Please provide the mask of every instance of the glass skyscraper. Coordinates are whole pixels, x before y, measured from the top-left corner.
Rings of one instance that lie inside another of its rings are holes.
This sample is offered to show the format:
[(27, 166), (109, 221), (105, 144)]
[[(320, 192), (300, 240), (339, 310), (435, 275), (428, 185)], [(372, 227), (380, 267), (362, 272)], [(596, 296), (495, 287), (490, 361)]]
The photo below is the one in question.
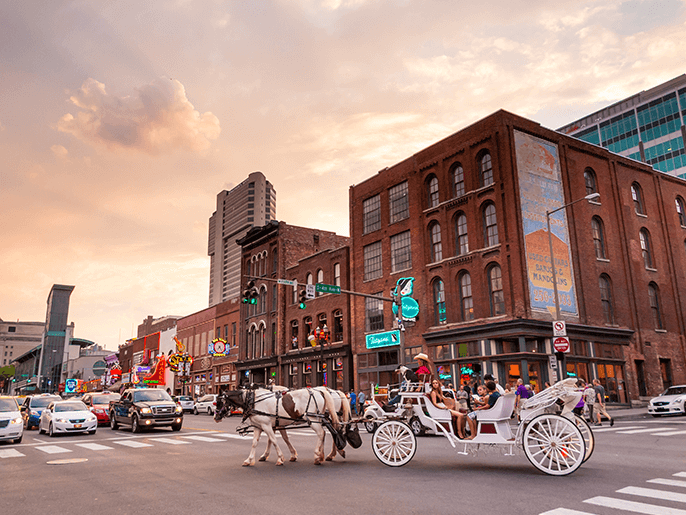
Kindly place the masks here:
[(686, 152), (684, 146), (686, 135), (684, 120), (686, 116), (686, 73), (667, 82), (632, 96), (558, 129), (558, 131), (606, 148), (618, 154), (647, 163), (657, 170), (686, 179)]

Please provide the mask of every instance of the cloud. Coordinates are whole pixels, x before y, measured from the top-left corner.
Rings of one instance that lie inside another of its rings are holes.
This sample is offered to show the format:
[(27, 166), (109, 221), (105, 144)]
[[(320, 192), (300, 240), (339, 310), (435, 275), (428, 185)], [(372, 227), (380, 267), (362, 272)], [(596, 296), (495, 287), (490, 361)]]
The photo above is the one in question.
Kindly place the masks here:
[(120, 97), (108, 93), (104, 84), (90, 77), (69, 99), (79, 110), (75, 116), (70, 113), (65, 114), (58, 122), (57, 128), (95, 146), (104, 146), (110, 150), (131, 149), (151, 154), (167, 152), (180, 148), (195, 152), (205, 151), (218, 136), (221, 130), (218, 118), (210, 112), (200, 114), (187, 98), (184, 86), (178, 80), (162, 78), (134, 90), (131, 95)]
[(64, 159), (68, 156), (68, 151), (64, 146), (60, 145), (52, 145), (50, 148), (53, 153), (56, 157)]

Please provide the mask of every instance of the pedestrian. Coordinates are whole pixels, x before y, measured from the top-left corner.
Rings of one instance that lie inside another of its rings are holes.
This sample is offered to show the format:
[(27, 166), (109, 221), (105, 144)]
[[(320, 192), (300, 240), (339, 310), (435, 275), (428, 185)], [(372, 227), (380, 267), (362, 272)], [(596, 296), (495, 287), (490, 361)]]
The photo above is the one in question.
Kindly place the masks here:
[(594, 407), (595, 403), (596, 395), (595, 389), (591, 383), (587, 383), (583, 395), (584, 400), (588, 409), (588, 420), (590, 423), (594, 423)]
[(348, 397), (350, 401), (351, 412), (355, 415), (357, 415), (357, 403), (356, 394), (354, 390), (350, 390)]
[(610, 420), (610, 426), (612, 427), (614, 424), (614, 420), (607, 412), (605, 408), (605, 390), (598, 379), (594, 379), (593, 383), (596, 394), (596, 401), (594, 407), (594, 411), (597, 417), (597, 421), (596, 426), (602, 426), (602, 417), (603, 415)]
[(519, 378), (517, 381), (517, 386), (515, 392), (515, 403), (514, 414), (518, 417), (522, 406), (522, 401), (528, 399), (530, 395), (530, 391), (526, 387), (523, 382), (523, 379)]
[(357, 402), (359, 407), (358, 412), (358, 414), (362, 415), (364, 413), (366, 397), (364, 391), (360, 390), (359, 394), (357, 396)]
[(582, 392), (582, 393), (577, 404), (572, 411), (579, 417), (583, 418), (584, 407), (585, 407), (583, 392), (585, 388), (585, 381), (582, 379), (577, 380), (577, 385), (578, 391)]

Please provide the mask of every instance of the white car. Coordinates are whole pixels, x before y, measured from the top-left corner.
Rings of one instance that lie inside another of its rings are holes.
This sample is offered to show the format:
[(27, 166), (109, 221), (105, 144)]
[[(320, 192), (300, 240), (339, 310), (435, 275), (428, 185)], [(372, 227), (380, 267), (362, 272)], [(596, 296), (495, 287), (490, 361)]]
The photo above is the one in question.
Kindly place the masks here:
[(652, 399), (651, 400), (648, 406), (648, 413), (654, 417), (658, 417), (662, 415), (675, 414), (686, 414), (685, 403), (686, 405), (686, 385), (682, 385), (678, 386), (673, 386), (669, 388), (659, 396)]
[(206, 413), (209, 415), (213, 415), (216, 410), (216, 406), (217, 404), (216, 400), (217, 396), (216, 394), (207, 394), (198, 399), (195, 404), (193, 411), (195, 415), (202, 413)]
[(20, 443), (22, 440), (24, 427), (23, 420), (18, 404), (14, 398), (9, 396), (0, 396), (0, 441), (10, 440), (14, 443)]
[(96, 431), (98, 422), (96, 417), (82, 401), (57, 401), (50, 404), (41, 414), (39, 421), (38, 429), (39, 433), (43, 433), (47, 432), (51, 437), (59, 433), (86, 432), (93, 435)]
[(176, 396), (172, 398), (177, 404), (181, 406), (184, 412), (188, 411), (193, 413), (195, 404), (193, 400), (190, 396)]

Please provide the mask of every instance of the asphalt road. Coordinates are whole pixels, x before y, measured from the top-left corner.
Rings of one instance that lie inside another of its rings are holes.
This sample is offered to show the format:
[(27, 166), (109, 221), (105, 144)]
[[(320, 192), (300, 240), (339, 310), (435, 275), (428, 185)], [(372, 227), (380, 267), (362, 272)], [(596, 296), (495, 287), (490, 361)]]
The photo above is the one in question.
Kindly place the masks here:
[[(591, 459), (571, 476), (553, 477), (542, 474), (530, 465), (523, 453), (509, 458), (498, 452), (473, 456), (459, 456), (442, 437), (420, 437), (416, 457), (403, 468), (389, 468), (378, 461), (371, 450), (369, 435), (362, 431), (364, 442), (360, 449), (346, 448), (347, 458), (313, 466), (314, 437), (309, 429), (294, 430), (291, 440), (299, 452), (299, 461), (276, 468), (274, 452), (268, 461), (248, 468), (240, 466), (249, 453), (252, 438), (242, 439), (233, 431), (239, 420), (235, 417), (216, 424), (208, 415), (186, 415), (181, 433), (163, 429), (135, 435), (126, 429), (115, 431), (102, 426), (95, 435), (69, 435), (52, 438), (32, 431), (25, 434), (22, 445), (0, 444), (0, 514), (142, 514), (311, 513), (378, 513), (543, 514), (554, 515), (648, 513), (660, 515), (686, 515), (686, 418), (668, 419), (620, 420), (613, 428), (596, 429), (596, 449)], [(621, 502), (633, 512), (607, 506)], [(264, 436), (258, 447), (258, 457), (267, 445)], [(331, 440), (327, 438), (326, 451), (330, 450)], [(289, 451), (279, 439), (283, 452)]]

